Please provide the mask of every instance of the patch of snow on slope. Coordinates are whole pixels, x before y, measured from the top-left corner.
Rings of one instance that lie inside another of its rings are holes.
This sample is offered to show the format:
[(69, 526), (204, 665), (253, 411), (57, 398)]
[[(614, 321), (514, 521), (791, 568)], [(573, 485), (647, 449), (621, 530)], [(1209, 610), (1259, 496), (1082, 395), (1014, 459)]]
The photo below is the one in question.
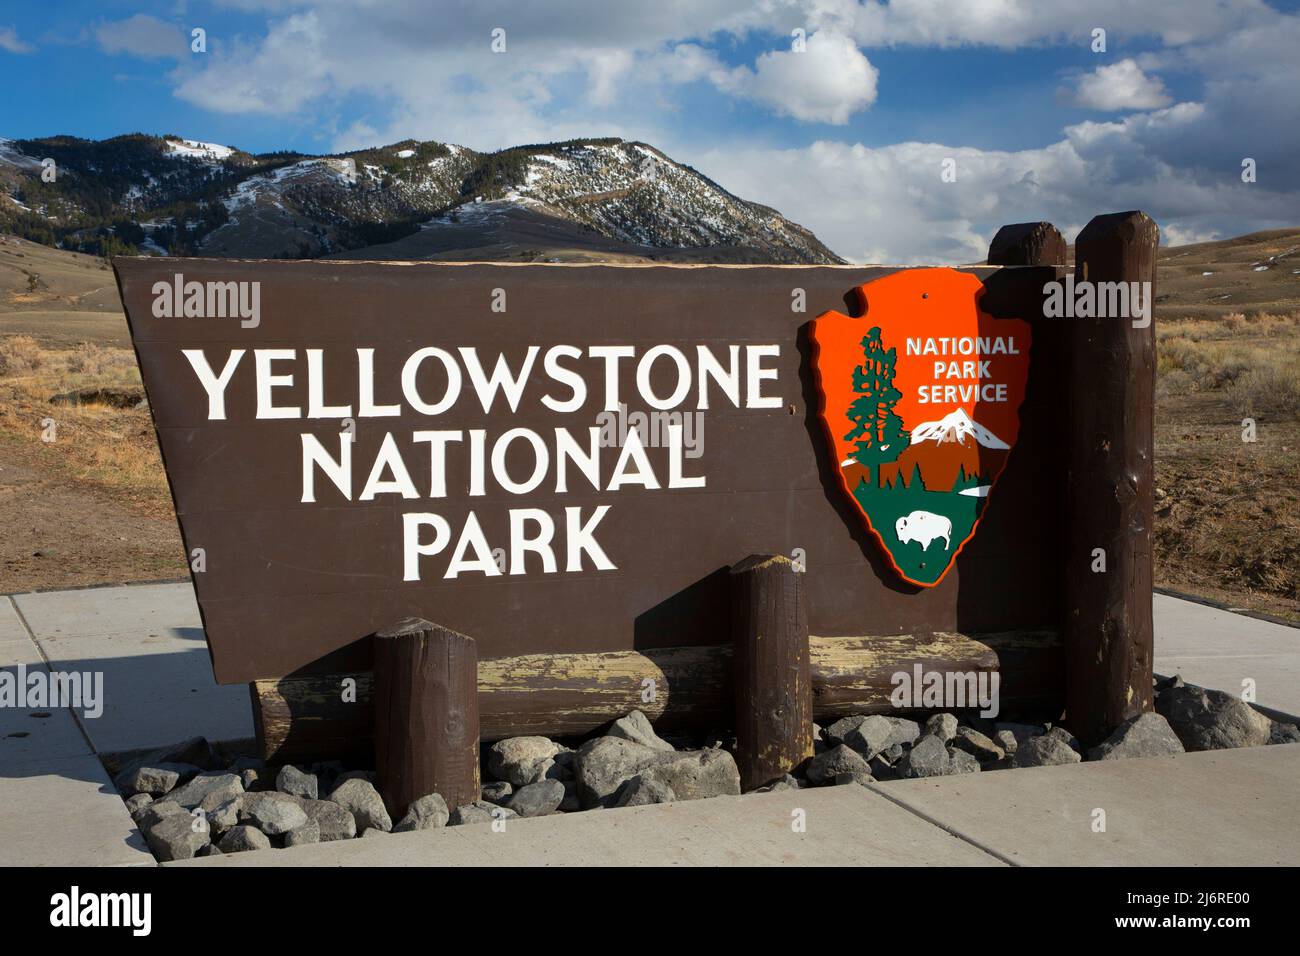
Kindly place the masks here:
[(178, 142), (173, 140), (166, 141), (168, 155), (215, 161), (219, 161), (230, 157), (235, 152), (232, 148), (223, 145), (190, 140), (182, 140)]

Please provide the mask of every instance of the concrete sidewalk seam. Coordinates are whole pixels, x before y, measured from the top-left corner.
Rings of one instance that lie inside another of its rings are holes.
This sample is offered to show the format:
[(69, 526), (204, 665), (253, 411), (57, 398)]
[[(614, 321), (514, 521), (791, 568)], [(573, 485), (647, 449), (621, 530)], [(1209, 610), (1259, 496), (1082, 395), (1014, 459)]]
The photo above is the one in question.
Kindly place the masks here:
[[(31, 643), (36, 650), (47, 670), (54, 674), (55, 669), (45, 650), (37, 639), (33, 629), (12, 595), (4, 595), (4, 599), (8, 601)], [(51, 708), (67, 710), (92, 754), (99, 759), (99, 752), (84, 725), (73, 707), (71, 705), (61, 708)]]
[(980, 851), (1009, 866), (1019, 867), (1023, 865), (960, 831), (890, 795), (883, 790), (879, 782), (867, 786), (868, 790), (877, 794), (929, 824), (942, 830), (955, 838), (960, 840)]

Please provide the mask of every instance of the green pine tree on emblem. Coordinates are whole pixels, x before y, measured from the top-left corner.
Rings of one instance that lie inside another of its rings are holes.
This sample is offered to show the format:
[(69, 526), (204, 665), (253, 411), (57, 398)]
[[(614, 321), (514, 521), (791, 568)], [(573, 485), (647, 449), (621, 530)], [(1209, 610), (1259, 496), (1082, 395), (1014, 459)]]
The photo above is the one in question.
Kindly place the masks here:
[(856, 442), (852, 458), (866, 469), (894, 461), (910, 445), (910, 434), (904, 429), (901, 417), (893, 410), (902, 393), (893, 386), (897, 356), (895, 348), (884, 349), (880, 327), (873, 327), (861, 341), (864, 354), (863, 362), (853, 371), (853, 390), (858, 396), (849, 405), (847, 416), (855, 425), (843, 440)]

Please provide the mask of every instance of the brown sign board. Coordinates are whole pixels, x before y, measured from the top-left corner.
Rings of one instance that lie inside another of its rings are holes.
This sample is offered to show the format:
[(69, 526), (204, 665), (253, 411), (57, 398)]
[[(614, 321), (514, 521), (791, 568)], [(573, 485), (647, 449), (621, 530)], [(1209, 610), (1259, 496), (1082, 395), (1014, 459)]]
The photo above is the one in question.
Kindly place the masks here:
[[(114, 263), (173, 495), (217, 679), (226, 683), (369, 667), (368, 635), (404, 617), (422, 617), (475, 638), (480, 660), (534, 654), (607, 652), (727, 643), (727, 568), (751, 553), (798, 555), (805, 569), (810, 631), (822, 636), (1002, 631), (1060, 626), (1064, 520), (1066, 363), (1061, 334), (1041, 316), (1042, 285), (1057, 273), (1042, 268), (965, 269), (983, 280), (981, 310), (1033, 324), (1033, 352), (1016, 441), (973, 537), (939, 584), (924, 589), (899, 578), (843, 494), (825, 438), (810, 361), (809, 321), (828, 311), (862, 313), (852, 290), (897, 269), (860, 267), (530, 265), (131, 258)], [(650, 418), (649, 441), (630, 440), (640, 411), (678, 413)]]

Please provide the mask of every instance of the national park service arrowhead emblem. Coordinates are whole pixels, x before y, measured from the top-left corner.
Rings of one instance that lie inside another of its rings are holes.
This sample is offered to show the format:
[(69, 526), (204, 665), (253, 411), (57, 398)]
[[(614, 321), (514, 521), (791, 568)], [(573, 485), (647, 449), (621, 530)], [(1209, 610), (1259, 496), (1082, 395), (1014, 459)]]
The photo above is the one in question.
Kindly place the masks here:
[(926, 588), (940, 583), (975, 530), (993, 488), (1018, 437), (1031, 345), (1031, 327), (1023, 320), (994, 318), (978, 309), (983, 285), (978, 277), (946, 268), (902, 270), (857, 288), (865, 314), (856, 319), (836, 312), (825, 312), (812, 322), (813, 365), (835, 473), (901, 578)]

